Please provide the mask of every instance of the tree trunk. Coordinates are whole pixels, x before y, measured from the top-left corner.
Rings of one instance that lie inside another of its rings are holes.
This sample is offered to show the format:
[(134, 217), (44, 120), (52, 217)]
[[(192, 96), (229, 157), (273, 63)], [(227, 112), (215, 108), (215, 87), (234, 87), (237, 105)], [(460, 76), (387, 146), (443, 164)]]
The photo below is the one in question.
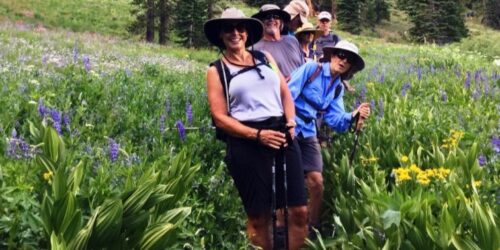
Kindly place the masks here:
[(159, 22), (158, 34), (159, 36), (159, 44), (165, 44), (168, 39), (167, 34), (168, 20), (168, 16), (169, 10), (168, 5), (165, 0), (159, 0), (158, 4)]
[(332, 7), (331, 12), (333, 19), (335, 19), (336, 21), (337, 17), (337, 2), (336, 0), (332, 0), (331, 9)]
[(154, 21), (155, 15), (154, 0), (147, 0), (147, 4), (146, 21), (146, 41), (149, 42), (153, 42), (154, 40)]
[(208, 20), (212, 19), (213, 18), (213, 14), (214, 0), (207, 0), (207, 14)]

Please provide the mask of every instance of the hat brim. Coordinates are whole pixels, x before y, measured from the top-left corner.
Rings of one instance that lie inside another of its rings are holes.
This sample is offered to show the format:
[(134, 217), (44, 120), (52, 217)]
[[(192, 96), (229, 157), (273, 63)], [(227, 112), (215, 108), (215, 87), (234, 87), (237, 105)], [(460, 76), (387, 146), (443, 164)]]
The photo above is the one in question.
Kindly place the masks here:
[(355, 67), (355, 71), (357, 72), (363, 70), (365, 66), (365, 63), (362, 57), (358, 54), (350, 50), (328, 46), (323, 48), (323, 54), (324, 54), (323, 58), (328, 61), (331, 61), (331, 56), (337, 51), (344, 51), (349, 53), (355, 56), (356, 60), (356, 62), (353, 66)]
[(295, 35), (298, 40), (299, 35), (303, 33), (309, 32), (314, 34), (314, 39), (316, 39), (321, 36), (322, 36), (323, 32), (323, 31), (315, 29), (307, 28), (296, 32)]
[(284, 22), (288, 22), (292, 19), (291, 18), (290, 14), (285, 11), (277, 9), (271, 9), (273, 10), (269, 10), (256, 13), (257, 14), (252, 15), (252, 18), (257, 18), (255, 19), (263, 20), (267, 15), (272, 14), (278, 15)]
[(245, 46), (248, 47), (256, 43), (262, 38), (263, 34), (263, 25), (261, 21), (257, 19), (253, 18), (217, 18), (206, 21), (204, 25), (204, 32), (206, 37), (210, 43), (220, 48), (226, 48), (220, 36), (221, 29), (223, 26), (223, 24), (230, 23), (243, 23), (246, 29), (248, 36)]

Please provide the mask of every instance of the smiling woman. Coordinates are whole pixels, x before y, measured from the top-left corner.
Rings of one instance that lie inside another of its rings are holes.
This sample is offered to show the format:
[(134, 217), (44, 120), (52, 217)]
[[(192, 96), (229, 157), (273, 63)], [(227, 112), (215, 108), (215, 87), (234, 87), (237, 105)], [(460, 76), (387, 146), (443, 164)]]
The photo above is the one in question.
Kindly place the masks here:
[[(248, 218), (247, 227), (248, 236), (253, 245), (267, 249), (271, 249), (270, 225), (272, 209), (274, 219), (278, 208), (290, 206), (290, 237), (288, 243), (291, 249), (297, 249), (303, 244), (305, 236), (307, 210), (305, 206), (304, 177), (299, 164), (297, 143), (294, 139), (294, 121), (295, 114), (290, 93), (280, 72), (274, 67), (275, 61), (269, 54), (258, 51), (247, 51), (246, 48), (259, 41), (263, 34), (263, 25), (258, 19), (248, 18), (238, 9), (230, 8), (224, 11), (221, 17), (207, 21), (204, 26), (205, 34), (208, 40), (222, 51), (222, 58), (212, 63), (207, 72), (207, 95), (214, 123), (220, 134), (224, 134), (227, 150), (225, 160), (235, 185), (238, 190)], [(275, 176), (282, 176), (279, 181)]]

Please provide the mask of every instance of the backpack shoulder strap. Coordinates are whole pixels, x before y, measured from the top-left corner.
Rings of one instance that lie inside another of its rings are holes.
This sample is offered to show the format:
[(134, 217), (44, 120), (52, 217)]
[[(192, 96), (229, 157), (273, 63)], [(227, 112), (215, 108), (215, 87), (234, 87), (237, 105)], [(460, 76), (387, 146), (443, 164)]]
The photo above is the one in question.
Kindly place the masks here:
[(210, 62), (210, 66), (215, 66), (219, 76), (219, 79), (223, 88), (224, 94), (225, 96), (229, 96), (228, 95), (226, 88), (226, 84), (227, 84), (227, 88), (229, 88), (230, 83), (233, 77), (230, 72), (227, 66), (225, 66), (221, 59), (219, 59), (215, 61), (211, 63)]
[(269, 61), (266, 56), (262, 51), (256, 50), (249, 50), (249, 51), (255, 59), (256, 59), (268, 66), (270, 66), (269, 63)]
[(319, 63), (318, 62), (317, 67), (313, 73), (306, 81), (304, 87), (309, 84), (316, 79), (319, 75), (322, 69), (322, 65)]

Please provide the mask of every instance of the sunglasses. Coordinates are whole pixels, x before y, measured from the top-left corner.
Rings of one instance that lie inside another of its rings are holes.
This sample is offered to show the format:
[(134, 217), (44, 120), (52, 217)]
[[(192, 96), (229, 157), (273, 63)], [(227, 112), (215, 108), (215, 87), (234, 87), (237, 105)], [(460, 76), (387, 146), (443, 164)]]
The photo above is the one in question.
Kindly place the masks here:
[(339, 51), (334, 54), (334, 55), (338, 57), (341, 60), (347, 59), (347, 62), (351, 64), (353, 64), (354, 63), (356, 59), (354, 55), (351, 53), (346, 52), (342, 51)]
[(327, 23), (331, 21), (328, 19), (320, 19), (322, 20), (318, 20), (322, 23)]
[(230, 24), (224, 24), (222, 27), (222, 32), (226, 33), (230, 33), (234, 31), (235, 29), (240, 33), (242, 33), (246, 31), (246, 28), (244, 24), (242, 23), (238, 23), (234, 24), (228, 23)]
[(265, 20), (270, 20), (272, 19), (277, 20), (281, 20), (281, 17), (279, 15), (273, 14), (269, 14), (267, 15), (262, 19)]

